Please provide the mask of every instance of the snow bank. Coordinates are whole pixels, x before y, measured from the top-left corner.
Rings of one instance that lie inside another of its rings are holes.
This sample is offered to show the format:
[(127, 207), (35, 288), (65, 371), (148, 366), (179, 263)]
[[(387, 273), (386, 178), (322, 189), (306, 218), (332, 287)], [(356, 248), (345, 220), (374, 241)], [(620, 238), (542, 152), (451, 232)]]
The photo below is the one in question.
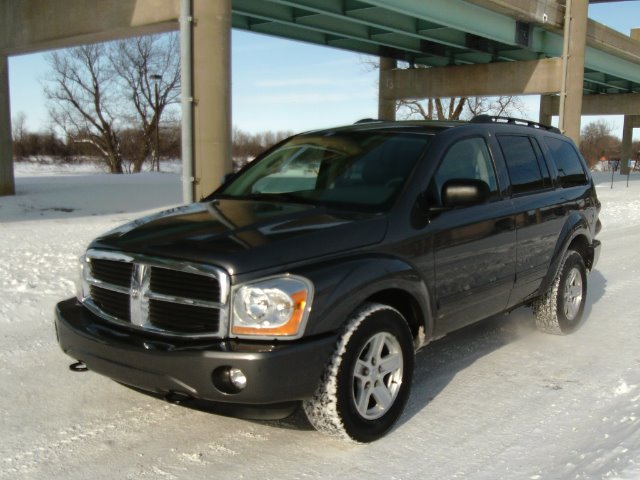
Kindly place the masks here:
[(616, 176), (611, 190), (609, 173), (596, 173), (599, 195), (603, 205), (602, 258), (589, 279), (587, 322), (576, 334), (566, 337), (547, 336), (534, 330), (531, 313), (525, 309), (487, 321), (437, 341), (419, 353), (412, 393), (403, 420), (386, 438), (367, 446), (348, 445), (313, 432), (300, 416), (281, 422), (252, 422), (203, 413), (153, 400), (93, 373), (75, 374), (66, 369), (71, 360), (58, 350), (51, 315), (56, 302), (74, 294), (77, 258), (94, 236), (152, 210), (180, 203), (180, 178), (175, 174), (112, 175), (64, 172), (18, 166), (16, 197), (0, 197), (0, 382), (3, 393), (0, 397), (0, 478), (43, 479), (157, 479), (253, 478), (294, 479), (304, 478), (409, 479), (414, 478), (481, 479), (640, 479), (640, 325), (636, 300), (640, 257), (636, 256), (640, 239), (640, 176), (633, 175), (627, 189), (625, 177)]

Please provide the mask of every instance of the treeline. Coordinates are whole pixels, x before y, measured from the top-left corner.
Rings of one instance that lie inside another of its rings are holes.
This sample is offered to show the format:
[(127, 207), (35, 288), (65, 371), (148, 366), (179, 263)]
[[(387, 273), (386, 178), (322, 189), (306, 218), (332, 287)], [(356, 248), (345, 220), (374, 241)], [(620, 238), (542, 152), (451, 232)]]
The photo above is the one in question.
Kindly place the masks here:
[(284, 139), (292, 135), (294, 132), (286, 131), (280, 131), (276, 132), (270, 131), (254, 133), (246, 132), (234, 127), (232, 138), (232, 154), (236, 168), (240, 167), (253, 159), (260, 153)]
[[(23, 127), (14, 129), (13, 136), (13, 152), (15, 160), (20, 161), (45, 157), (54, 157), (60, 161), (72, 163), (84, 158), (90, 158), (95, 156), (95, 146), (85, 143), (82, 135), (77, 137), (69, 136), (62, 138), (56, 134), (54, 130), (46, 132), (29, 132)], [(254, 133), (247, 132), (235, 127), (233, 133), (232, 153), (236, 166), (241, 166), (254, 158), (260, 153), (278, 142), (292, 135), (290, 131), (270, 131)], [(181, 155), (181, 131), (179, 125), (160, 126), (159, 145), (160, 159), (179, 159)], [(119, 132), (121, 149), (125, 170), (130, 172), (132, 159), (140, 155), (140, 149), (144, 148), (144, 133), (134, 129), (127, 129)]]
[[(15, 161), (36, 160), (47, 157), (63, 162), (73, 163), (80, 159), (97, 158), (95, 148), (92, 144), (85, 142), (83, 136), (67, 136), (62, 138), (53, 131), (45, 132), (23, 132), (19, 135), (13, 135), (13, 153)], [(143, 132), (133, 129), (126, 129), (119, 132), (120, 140), (120, 150), (123, 158), (124, 170), (128, 172), (132, 171), (132, 159), (139, 157), (140, 150), (144, 148)], [(181, 134), (179, 126), (161, 126), (159, 138), (160, 159), (175, 158), (180, 158), (181, 144)]]
[(609, 161), (632, 160), (636, 161), (640, 159), (640, 142), (636, 141), (632, 143), (630, 158), (622, 159), (622, 140), (617, 136), (613, 134), (613, 127), (611, 123), (605, 120), (600, 119), (589, 123), (582, 128), (581, 135), (581, 139), (579, 147), (582, 154), (592, 169), (602, 161), (608, 162), (606, 165), (600, 165), (606, 169)]

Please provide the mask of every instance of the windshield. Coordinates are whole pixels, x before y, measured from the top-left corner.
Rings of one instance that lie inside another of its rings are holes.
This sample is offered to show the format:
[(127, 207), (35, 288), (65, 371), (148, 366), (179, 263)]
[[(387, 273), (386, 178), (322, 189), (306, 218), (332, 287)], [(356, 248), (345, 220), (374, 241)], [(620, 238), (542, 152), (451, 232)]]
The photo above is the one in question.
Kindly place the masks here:
[(320, 135), (314, 134), (296, 136), (252, 164), (230, 183), (217, 193), (221, 195), (240, 198), (260, 198), (332, 205), (366, 209), (388, 207), (397, 195), (418, 160), (431, 140), (432, 135), (388, 132), (328, 132)]

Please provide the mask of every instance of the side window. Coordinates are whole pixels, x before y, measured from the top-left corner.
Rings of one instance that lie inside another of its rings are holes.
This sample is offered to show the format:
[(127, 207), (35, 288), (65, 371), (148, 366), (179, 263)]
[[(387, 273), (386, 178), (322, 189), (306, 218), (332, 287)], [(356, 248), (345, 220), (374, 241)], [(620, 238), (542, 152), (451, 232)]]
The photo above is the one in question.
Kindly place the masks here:
[(539, 189), (544, 188), (544, 183), (537, 156), (529, 136), (503, 135), (498, 135), (497, 139), (503, 153), (509, 174), (512, 186), (512, 190), (514, 194), (523, 193)]
[(456, 179), (468, 179), (481, 180), (487, 184), (492, 195), (496, 195), (498, 191), (495, 172), (490, 154), (484, 138), (467, 138), (452, 145), (445, 155), (429, 186), (427, 191), (430, 203), (441, 205), (442, 186), (449, 180)]
[(541, 147), (537, 139), (531, 138), (532, 143), (538, 160), (538, 164), (541, 169), (542, 174), (543, 178), (543, 182), (545, 187), (551, 187), (552, 185), (551, 177), (549, 169), (546, 161), (542, 152)]
[(559, 180), (562, 187), (569, 187), (579, 185), (583, 185), (587, 183), (587, 177), (582, 166), (582, 163), (577, 153), (571, 143), (557, 138), (549, 137), (545, 136), (545, 140), (558, 171)]

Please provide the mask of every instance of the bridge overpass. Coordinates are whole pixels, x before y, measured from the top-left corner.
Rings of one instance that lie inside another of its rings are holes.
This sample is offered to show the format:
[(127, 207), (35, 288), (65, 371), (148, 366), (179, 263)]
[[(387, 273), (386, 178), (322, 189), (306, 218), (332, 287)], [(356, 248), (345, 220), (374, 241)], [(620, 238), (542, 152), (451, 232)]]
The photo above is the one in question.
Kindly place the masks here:
[[(379, 118), (394, 118), (397, 99), (432, 97), (541, 94), (540, 122), (549, 123), (552, 115), (559, 115), (561, 130), (578, 142), (581, 114), (625, 114), (623, 158), (630, 156), (632, 129), (640, 123), (640, 29), (624, 35), (587, 18), (588, 0), (129, 0), (104, 0), (99, 5), (89, 0), (25, 0), (18, 2), (4, 0), (0, 5), (0, 194), (14, 193), (8, 82), (8, 56), (132, 36), (180, 29), (183, 64), (183, 147), (185, 200), (200, 198), (214, 188), (231, 165), (231, 129), (230, 28), (234, 28), (374, 55), (381, 58), (379, 105)], [(397, 60), (407, 61), (409, 68), (398, 68)]]

